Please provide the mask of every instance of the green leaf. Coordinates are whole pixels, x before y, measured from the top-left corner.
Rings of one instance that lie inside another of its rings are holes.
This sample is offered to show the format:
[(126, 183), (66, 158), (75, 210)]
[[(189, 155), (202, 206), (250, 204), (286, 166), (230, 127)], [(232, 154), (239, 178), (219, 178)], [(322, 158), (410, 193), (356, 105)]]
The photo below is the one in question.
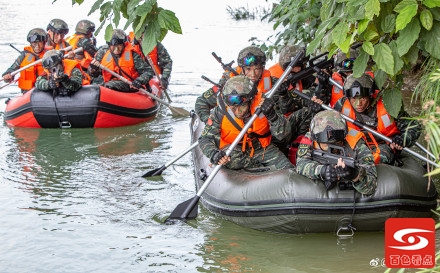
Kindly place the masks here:
[(440, 7), (440, 0), (423, 0), (423, 4), (428, 7), (431, 8)]
[[(405, 0), (398, 4), (394, 10), (399, 13), (396, 19), (396, 31), (398, 31), (406, 27), (406, 26), (412, 19), (417, 13), (418, 6), (416, 1)], [(407, 5), (402, 7), (400, 6), (403, 2), (407, 2), (408, 4)]]
[(147, 55), (152, 51), (157, 44), (157, 42), (159, 39), (160, 31), (160, 27), (157, 21), (153, 21), (148, 24), (148, 25), (145, 30), (144, 35), (142, 41), (142, 49), (144, 54)]
[(378, 16), (380, 12), (380, 4), (379, 0), (368, 0), (368, 1), (365, 5), (365, 16), (367, 19), (371, 19), (375, 16), (374, 15)]
[(343, 21), (342, 21), (334, 27), (332, 31), (332, 39), (334, 43), (338, 46), (339, 46), (343, 43), (347, 36), (349, 29), (347, 22)]
[(379, 69), (380, 70), (375, 71), (374, 78), (376, 85), (379, 89), (382, 89), (387, 79), (388, 78), (386, 73), (383, 71)]
[(366, 53), (367, 52), (361, 51), (358, 57), (355, 59), (353, 69), (353, 76), (357, 78), (362, 76), (364, 73), (367, 67), (368, 61), (370, 57), (371, 56)]
[(177, 34), (182, 34), (182, 31), (181, 26), (179, 21), (175, 15), (175, 13), (169, 10), (161, 9), (158, 15), (158, 19), (159, 25), (163, 28), (167, 29)]
[(396, 40), (398, 53), (401, 56), (405, 55), (411, 47), (416, 41), (419, 37), (420, 30), (421, 28), (419, 22), (419, 20), (415, 17), (404, 29), (399, 32), (399, 36)]
[(425, 9), (420, 14), (420, 21), (423, 27), (428, 30), (431, 30), (433, 23), (433, 16), (432, 14), (429, 10)]
[(407, 53), (403, 56), (404, 60), (414, 66), (415, 65), (416, 65), (418, 60), (419, 54), (419, 48), (416, 46), (412, 46)]
[(390, 48), (387, 44), (383, 43), (379, 43), (374, 46), (375, 55), (374, 53), (373, 58), (373, 60), (376, 64), (379, 69), (381, 69), (390, 75), (393, 75), (394, 69), (394, 61), (392, 56), (392, 52)]
[(402, 11), (403, 10), (409, 6), (414, 5), (414, 4), (417, 5), (417, 1), (415, 0), (402, 0), (400, 3), (395, 6), (394, 11), (398, 13), (401, 13)]
[(88, 15), (90, 15), (100, 8), (101, 4), (105, 1), (103, 0), (99, 0), (95, 2), (89, 12)]
[(368, 41), (367, 41), (362, 44), (362, 48), (366, 53), (370, 55), (374, 55), (374, 48), (372, 43)]
[(112, 36), (113, 31), (113, 27), (110, 23), (109, 26), (108, 24), (105, 30), (105, 34), (104, 37), (106, 41), (110, 41)]
[(385, 90), (382, 96), (382, 97), (385, 107), (387, 111), (392, 117), (396, 118), (398, 115), (402, 106), (402, 94), (400, 90), (396, 88), (392, 89)]
[(358, 26), (357, 30), (359, 34), (362, 34), (367, 28), (370, 21), (369, 19), (366, 19), (362, 20), (358, 22)]
[(440, 60), (440, 47), (438, 46), (438, 42), (440, 39), (440, 22), (436, 21), (434, 21), (433, 28), (429, 31), (422, 31), (420, 35), (420, 39), (424, 44), (425, 50), (435, 58)]
[(368, 30), (364, 33), (363, 37), (366, 41), (370, 41), (378, 37), (379, 35), (376, 31), (372, 30)]
[(386, 16), (384, 20), (381, 21), (381, 28), (383, 32), (387, 33), (391, 33), (395, 28), (396, 21), (396, 17), (395, 14), (390, 14)]
[(397, 47), (397, 45), (395, 41), (392, 41), (389, 45), (392, 51), (394, 62), (394, 71), (393, 75), (395, 75), (399, 73), (402, 68), (404, 64), (404, 63), (401, 57), (398, 52)]

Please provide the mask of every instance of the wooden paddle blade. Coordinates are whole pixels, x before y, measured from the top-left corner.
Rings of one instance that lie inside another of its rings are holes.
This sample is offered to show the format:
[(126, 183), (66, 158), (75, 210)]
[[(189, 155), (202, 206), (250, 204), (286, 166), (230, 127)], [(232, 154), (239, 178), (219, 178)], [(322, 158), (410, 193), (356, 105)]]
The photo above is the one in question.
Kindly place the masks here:
[(190, 112), (182, 108), (170, 106), (171, 107), (169, 107), (173, 114), (174, 115), (181, 116), (185, 116), (189, 117), (190, 116)]
[(198, 202), (200, 198), (200, 197), (196, 195), (196, 196), (184, 202), (179, 204), (170, 215), (167, 220), (170, 219), (178, 219), (183, 220), (194, 219), (197, 217), (198, 213)]
[(149, 171), (143, 175), (141, 176), (144, 177), (149, 177), (161, 175), (162, 173), (166, 168), (166, 166), (164, 165), (159, 168), (154, 169), (150, 171)]

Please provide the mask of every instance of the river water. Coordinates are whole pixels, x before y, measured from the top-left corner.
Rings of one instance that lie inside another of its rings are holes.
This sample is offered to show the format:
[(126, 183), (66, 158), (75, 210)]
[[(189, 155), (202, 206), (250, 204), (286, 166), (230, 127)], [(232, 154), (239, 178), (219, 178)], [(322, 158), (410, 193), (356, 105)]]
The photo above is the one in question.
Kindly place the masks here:
[[(190, 155), (186, 155), (166, 170), (161, 177), (146, 179), (140, 176), (150, 169), (159, 167), (174, 158), (190, 145), (189, 118), (174, 118), (166, 107), (162, 108), (157, 118), (151, 122), (128, 127), (107, 129), (37, 129), (7, 128), (3, 119), (6, 99), (20, 94), (15, 86), (11, 85), (0, 90), (0, 204), (0, 272), (382, 272), (386, 269), (379, 264), (384, 256), (384, 233), (356, 233), (353, 238), (342, 240), (331, 234), (286, 235), (263, 232), (244, 228), (216, 217), (202, 207), (196, 220), (168, 225), (163, 222), (177, 204), (195, 196), (193, 168)], [(175, 11), (182, 25), (183, 35), (169, 34), (163, 42), (174, 60), (170, 91), (172, 105), (192, 110), (197, 96), (212, 85), (200, 78), (202, 74), (215, 81), (219, 79), (222, 69), (210, 52), (216, 52), (225, 63), (235, 59), (240, 49), (250, 44), (250, 37), (264, 39), (274, 33), (270, 24), (258, 21), (233, 21), (226, 10), (228, 6), (267, 6), (266, 1), (208, 1), (198, 0), (184, 1), (159, 1), (159, 6)], [(5, 71), (18, 55), (10, 43), (21, 49), (26, 45), (26, 32), (35, 27), (46, 27), (51, 18), (61, 18), (68, 22), (72, 34), (77, 21), (88, 18), (98, 24), (98, 13), (87, 17), (90, 6), (71, 6), (71, 0), (59, 0), (52, 5), (52, 0), (24, 0), (13, 2), (0, 0), (3, 33), (0, 37), (0, 71)], [(102, 33), (98, 37), (98, 46), (104, 43)]]

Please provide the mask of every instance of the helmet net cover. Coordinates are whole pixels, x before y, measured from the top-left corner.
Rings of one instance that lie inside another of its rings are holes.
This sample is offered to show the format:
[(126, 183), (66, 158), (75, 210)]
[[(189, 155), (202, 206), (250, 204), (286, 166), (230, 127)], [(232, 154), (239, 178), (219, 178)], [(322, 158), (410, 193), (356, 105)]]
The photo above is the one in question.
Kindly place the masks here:
[(357, 96), (366, 97), (373, 95), (374, 91), (374, 81), (371, 76), (367, 74), (363, 74), (361, 77), (357, 78), (356, 79), (353, 75), (349, 75), (346, 80), (344, 84), (344, 95), (349, 98), (352, 98)]
[(238, 55), (237, 62), (239, 66), (245, 66), (260, 65), (265, 65), (266, 61), (266, 56), (264, 52), (259, 48), (255, 46), (250, 46), (241, 50)]
[(242, 105), (245, 103), (249, 103), (253, 98), (257, 92), (256, 85), (248, 78), (242, 75), (238, 75), (229, 79), (226, 83), (222, 91), (223, 98), (226, 104), (230, 106), (238, 105)]
[(60, 34), (66, 34), (70, 31), (66, 22), (60, 19), (52, 19), (49, 23), (47, 27), (47, 29)]
[(55, 67), (62, 63), (63, 57), (63, 55), (61, 51), (59, 51), (52, 49), (53, 50), (48, 50), (43, 56), (42, 60), (42, 64), (44, 68), (50, 70), (50, 69)]
[(327, 110), (319, 112), (315, 115), (311, 121), (310, 126), (311, 137), (313, 141), (317, 141), (319, 143), (333, 143), (344, 140), (347, 134), (347, 126), (345, 120), (341, 117), (340, 113), (333, 110)]
[(47, 40), (47, 34), (45, 30), (41, 28), (35, 28), (31, 30), (30, 30), (27, 36), (27, 41), (31, 43), (34, 42), (42, 42), (40, 41), (46, 42)]
[(75, 30), (76, 33), (84, 34), (87, 35), (94, 32), (95, 30), (95, 24), (92, 22), (88, 20), (80, 20), (77, 24)]
[(307, 59), (305, 56), (306, 51), (305, 48), (297, 45), (286, 45), (281, 49), (279, 57), (278, 64), (285, 70), (295, 56), (301, 51), (304, 53), (304, 57), (300, 60), (299, 61), (297, 66), (302, 66)]
[(110, 41), (106, 42), (109, 44), (107, 45), (118, 45), (123, 44), (128, 41), (128, 40), (127, 36), (124, 31), (120, 29), (114, 29), (111, 37)]

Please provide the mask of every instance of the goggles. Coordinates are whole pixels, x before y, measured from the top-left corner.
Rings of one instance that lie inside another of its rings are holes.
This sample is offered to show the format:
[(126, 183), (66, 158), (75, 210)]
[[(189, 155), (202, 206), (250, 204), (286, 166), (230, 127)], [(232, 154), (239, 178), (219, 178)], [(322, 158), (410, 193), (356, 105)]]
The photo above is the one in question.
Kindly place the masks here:
[(53, 55), (44, 59), (43, 63), (42, 64), (44, 68), (48, 69), (52, 68), (56, 66), (61, 63), (61, 58), (57, 55)]
[(116, 45), (120, 45), (125, 43), (125, 39), (117, 38), (113, 38), (109, 41), (111, 42), (108, 42), (108, 45), (112, 46)]
[(263, 63), (262, 58), (251, 54), (249, 54), (241, 60), (243, 60), (243, 65), (246, 66), (258, 65)]
[(68, 33), (68, 29), (57, 29), (59, 30), (55, 29), (54, 32), (59, 34), (62, 35), (66, 35)]
[(229, 94), (231, 95), (225, 95), (225, 101), (228, 106), (239, 106), (244, 104), (248, 102), (249, 100), (248, 96), (244, 95)]
[(341, 62), (339, 66), (341, 67), (339, 68), (351, 70), (353, 69), (353, 65), (355, 60), (354, 58), (348, 58), (350, 59), (346, 59), (342, 61)]
[(312, 138), (319, 143), (329, 143), (341, 141), (345, 139), (346, 131), (344, 130), (329, 130), (326, 128), (327, 129), (322, 132), (317, 134), (313, 134), (312, 137)]
[(30, 43), (35, 42), (44, 41), (46, 40), (46, 36), (44, 35), (45, 36), (38, 34), (34, 33), (36, 34), (32, 34), (34, 35), (28, 37), (28, 40)]
[(371, 94), (371, 88), (366, 88), (359, 85), (356, 81), (351, 87), (351, 88), (345, 90), (345, 96), (349, 98), (353, 98), (357, 96), (364, 97), (369, 97)]

